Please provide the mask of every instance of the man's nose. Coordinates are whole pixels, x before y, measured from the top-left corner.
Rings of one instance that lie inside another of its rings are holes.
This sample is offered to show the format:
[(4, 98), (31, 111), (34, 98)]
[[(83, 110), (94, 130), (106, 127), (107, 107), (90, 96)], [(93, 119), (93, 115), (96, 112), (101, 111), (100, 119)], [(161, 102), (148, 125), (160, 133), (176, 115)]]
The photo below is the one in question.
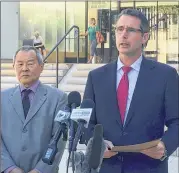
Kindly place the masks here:
[(27, 64), (23, 64), (22, 69), (22, 70), (27, 71), (28, 69), (28, 65)]
[(127, 38), (128, 37), (128, 33), (126, 29), (124, 29), (121, 34), (122, 39), (123, 38)]

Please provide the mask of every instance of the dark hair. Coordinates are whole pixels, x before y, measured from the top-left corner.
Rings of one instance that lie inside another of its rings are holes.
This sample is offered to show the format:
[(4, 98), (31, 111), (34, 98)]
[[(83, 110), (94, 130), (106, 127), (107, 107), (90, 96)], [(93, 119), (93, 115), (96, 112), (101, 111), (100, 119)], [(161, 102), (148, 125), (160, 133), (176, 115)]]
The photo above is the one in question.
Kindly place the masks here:
[(90, 18), (90, 20), (96, 21), (96, 19), (94, 18)]
[(125, 9), (123, 10), (122, 10), (118, 17), (118, 18), (117, 22), (120, 18), (120, 17), (124, 15), (133, 16), (137, 18), (141, 21), (140, 28), (142, 31), (142, 33), (148, 33), (149, 31), (150, 30), (148, 21), (144, 14), (140, 11), (135, 9)]
[(13, 64), (15, 62), (16, 56), (18, 53), (18, 52), (23, 51), (29, 52), (29, 51), (33, 50), (36, 54), (37, 59), (39, 64), (43, 64), (43, 57), (38, 49), (34, 48), (36, 47), (25, 45), (27, 46), (23, 46), (16, 51), (14, 56), (13, 59)]

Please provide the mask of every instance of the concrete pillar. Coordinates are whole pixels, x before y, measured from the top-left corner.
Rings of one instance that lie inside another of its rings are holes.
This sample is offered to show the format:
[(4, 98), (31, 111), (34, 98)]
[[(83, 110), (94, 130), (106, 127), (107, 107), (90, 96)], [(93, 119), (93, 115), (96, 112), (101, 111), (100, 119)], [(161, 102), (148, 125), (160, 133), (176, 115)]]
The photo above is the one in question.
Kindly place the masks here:
[(1, 2), (1, 41), (1, 59), (12, 59), (13, 56), (15, 52), (18, 48), (19, 36), (19, 14), (20, 2)]

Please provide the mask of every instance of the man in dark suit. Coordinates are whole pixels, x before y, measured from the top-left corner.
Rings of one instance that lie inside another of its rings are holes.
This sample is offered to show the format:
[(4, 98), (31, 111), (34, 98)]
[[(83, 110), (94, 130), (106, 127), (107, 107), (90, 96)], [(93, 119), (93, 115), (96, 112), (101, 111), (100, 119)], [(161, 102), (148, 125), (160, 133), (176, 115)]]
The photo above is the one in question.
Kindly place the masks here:
[[(119, 52), (118, 60), (94, 70), (89, 73), (85, 90), (84, 97), (92, 99), (95, 103), (95, 112), (90, 121), (89, 130), (91, 132), (93, 128), (95, 124), (102, 124), (104, 129), (104, 138), (107, 146), (101, 168), (99, 173), (168, 173), (168, 157), (176, 150), (179, 145), (178, 137), (179, 135), (179, 107), (178, 109), (179, 101), (178, 97), (179, 95), (178, 87), (179, 78), (175, 69), (167, 65), (154, 61), (145, 58), (142, 53), (143, 49), (146, 45), (149, 38), (149, 25), (147, 19), (141, 12), (134, 9), (125, 9), (120, 14), (116, 24), (116, 45)], [(157, 146), (135, 153), (128, 152), (126, 153), (119, 153), (110, 151), (111, 146), (128, 145), (138, 144), (151, 141), (156, 139), (161, 139)], [(167, 131), (163, 130), (165, 125), (168, 127)], [(87, 136), (90, 137), (91, 133)]]
[(59, 140), (58, 147), (59, 150), (52, 165), (48, 165), (41, 160), (58, 126), (54, 121), (54, 119), (58, 111), (64, 108), (67, 103), (67, 94), (55, 88), (43, 84), (39, 81), (39, 77), (43, 69), (43, 61), (41, 53), (33, 47), (28, 46), (24, 46), (17, 51), (15, 55), (13, 64), (19, 84), (18, 86), (5, 90), (1, 91), (1, 172), (8, 173), (57, 173), (59, 164), (67, 141)]

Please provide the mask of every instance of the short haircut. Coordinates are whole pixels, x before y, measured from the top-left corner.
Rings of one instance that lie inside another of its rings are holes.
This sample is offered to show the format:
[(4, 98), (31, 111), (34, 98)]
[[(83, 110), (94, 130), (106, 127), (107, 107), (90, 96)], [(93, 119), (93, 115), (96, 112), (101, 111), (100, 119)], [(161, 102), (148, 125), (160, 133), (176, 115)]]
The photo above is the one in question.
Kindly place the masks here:
[(94, 18), (89, 19), (95, 21), (97, 20)]
[(126, 16), (132, 16), (137, 18), (141, 21), (140, 28), (143, 34), (144, 33), (148, 33), (150, 29), (148, 20), (147, 19), (144, 14), (140, 11), (135, 9), (128, 9), (130, 8), (122, 10), (118, 17), (118, 18), (117, 22), (119, 20), (121, 16), (125, 15)]
[(23, 51), (28, 52), (32, 50), (36, 53), (36, 56), (39, 64), (43, 64), (44, 62), (43, 61), (43, 57), (39, 50), (32, 46), (31, 46), (25, 45), (27, 46), (23, 46), (16, 51), (14, 56), (13, 59), (13, 63), (15, 63), (16, 58), (16, 54), (17, 56), (18, 52)]

